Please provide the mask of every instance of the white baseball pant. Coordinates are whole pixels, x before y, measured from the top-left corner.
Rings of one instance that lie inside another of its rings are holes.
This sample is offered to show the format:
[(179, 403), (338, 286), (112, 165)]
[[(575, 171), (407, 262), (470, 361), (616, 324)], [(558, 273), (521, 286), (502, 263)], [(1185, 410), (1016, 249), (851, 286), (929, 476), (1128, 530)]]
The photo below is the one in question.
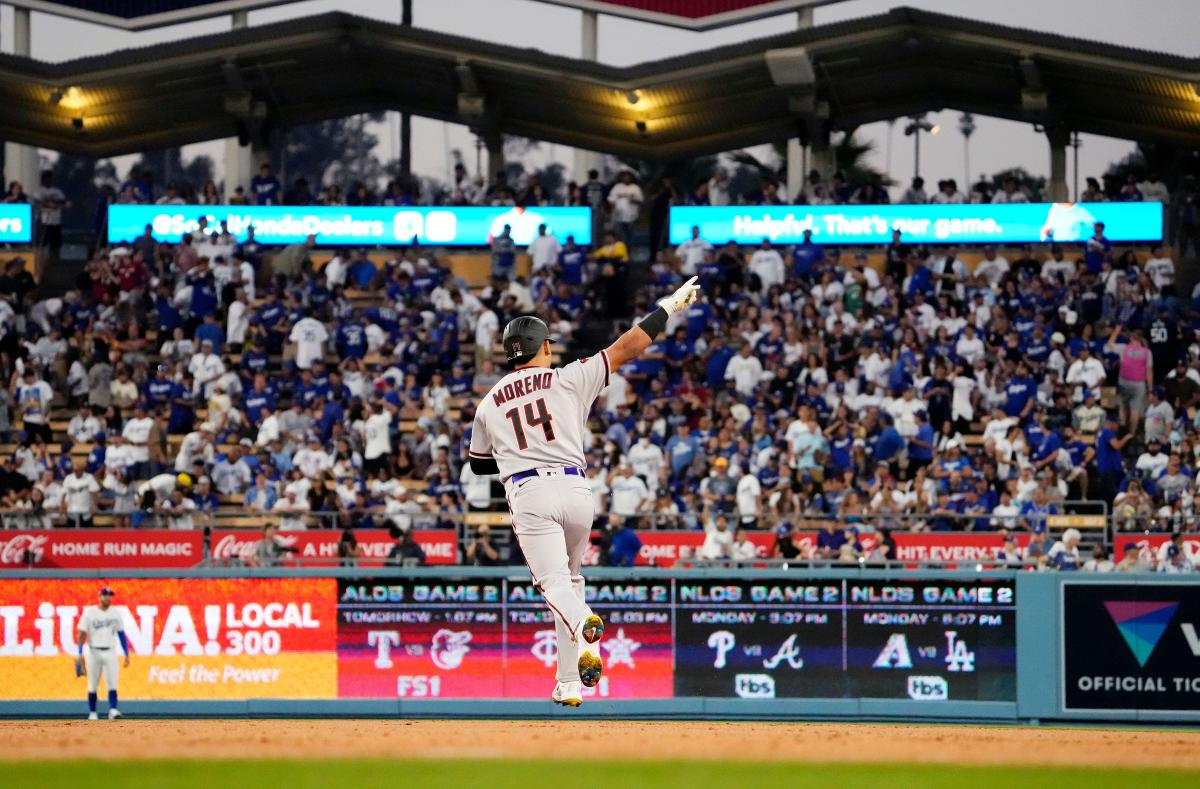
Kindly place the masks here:
[(554, 614), (558, 652), (557, 680), (562, 681), (579, 681), (578, 646), (570, 634), (591, 611), (585, 601), (584, 582), (581, 572), (583, 557), (589, 542), (594, 513), (594, 501), (591, 489), (584, 478), (563, 475), (532, 477), (508, 486), (507, 497), (515, 533), (534, 582)]
[(107, 691), (118, 691), (118, 662), (120, 649), (115, 647), (106, 649), (100, 649), (89, 646), (85, 649), (84, 656), (89, 693), (97, 693), (101, 672), (103, 673)]

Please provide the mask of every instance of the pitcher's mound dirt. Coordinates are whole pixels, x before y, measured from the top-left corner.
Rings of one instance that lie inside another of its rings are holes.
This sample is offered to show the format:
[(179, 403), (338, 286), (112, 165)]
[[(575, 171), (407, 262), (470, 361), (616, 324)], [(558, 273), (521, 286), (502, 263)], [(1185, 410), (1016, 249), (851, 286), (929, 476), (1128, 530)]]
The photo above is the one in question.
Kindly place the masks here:
[(1108, 765), (1200, 768), (1200, 732), (1075, 728), (1030, 728), (938, 725), (577, 721), (341, 720), (126, 720), (118, 721), (0, 721), (0, 760), (46, 759), (305, 758), (465, 758), (564, 759), (583, 752), (602, 753), (614, 759), (864, 762), (925, 762), (965, 764), (1034, 764), (1086, 766)]

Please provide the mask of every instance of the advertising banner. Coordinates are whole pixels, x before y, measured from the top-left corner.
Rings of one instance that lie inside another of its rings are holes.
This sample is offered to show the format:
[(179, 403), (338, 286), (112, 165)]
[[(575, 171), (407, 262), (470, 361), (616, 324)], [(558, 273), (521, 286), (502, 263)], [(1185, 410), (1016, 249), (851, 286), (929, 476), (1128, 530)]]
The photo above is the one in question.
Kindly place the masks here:
[(1150, 582), (1131, 584), (1064, 582), (1062, 592), (1063, 711), (1104, 711), (1169, 710), (1200, 711), (1200, 585)]
[[(554, 621), (539, 592), (530, 584), (470, 581), (466, 582), (368, 581), (344, 580), (339, 583), (338, 622), (339, 693), (340, 697), (463, 698), (545, 698), (552, 691), (558, 656)], [(605, 674), (596, 688), (584, 691), (589, 695), (618, 698), (663, 698), (672, 696), (671, 598), (669, 581), (657, 583), (596, 583), (587, 585), (589, 603), (609, 624), (600, 648), (606, 661)]]
[(210, 230), (218, 231), (222, 221), (239, 241), (245, 241), (252, 226), (259, 244), (283, 245), (301, 242), (313, 234), (319, 246), (385, 246), (410, 245), (414, 239), (424, 246), (486, 246), (509, 224), (514, 243), (524, 247), (536, 236), (539, 224), (547, 224), (547, 232), (562, 241), (571, 235), (581, 247), (592, 244), (590, 207), (399, 207), (188, 205), (111, 205), (108, 210), (108, 240), (110, 244), (128, 243), (142, 235), (148, 224), (157, 240), (171, 242), (199, 228), (198, 219), (206, 216)]
[[(705, 531), (638, 531), (638, 537), (642, 544), (636, 562), (637, 566), (673, 567), (679, 561), (697, 558), (705, 539)], [(776, 538), (773, 533), (763, 532), (747, 532), (747, 538), (755, 545), (758, 556), (767, 557), (771, 554)], [(597, 566), (600, 561), (600, 550), (594, 542), (586, 550), (583, 562), (585, 566)], [(813, 532), (811, 539), (814, 546), (816, 537)], [(600, 532), (593, 532), (593, 538), (597, 538)]]
[(194, 567), (203, 560), (203, 534), (199, 531), (137, 530), (64, 530), (0, 531), (0, 570), (24, 567), (77, 569), (168, 568)]
[(1011, 581), (929, 582), (827, 582), (800, 580), (786, 583), (719, 582), (692, 584), (680, 582), (677, 587), (676, 694), (752, 698), (810, 697), (891, 698), (922, 700), (1016, 700), (1015, 586)]
[(13, 204), (0, 204), (0, 243), (20, 243), (32, 241), (32, 215), (30, 203), (15, 203)]
[(242, 579), (230, 579), (0, 580), (0, 685), (4, 699), (80, 699), (86, 697), (86, 681), (74, 675), (76, 628), (84, 607), (95, 605), (101, 585), (111, 586), (116, 594), (113, 605), (123, 618), (131, 655), (131, 666), (119, 670), (119, 690), (124, 698), (151, 699), (333, 698), (337, 691), (336, 614), (336, 583), (331, 579)]
[[(554, 621), (539, 592), (527, 579), (417, 578), (0, 580), (0, 699), (83, 699), (85, 685), (73, 675), (75, 629), (84, 608), (95, 603), (101, 585), (113, 586), (131, 648), (132, 665), (120, 673), (120, 692), (128, 699), (349, 698), (546, 698), (553, 688), (558, 658)], [(587, 583), (588, 604), (607, 621), (600, 649), (606, 665), (603, 680), (586, 694), (616, 700), (705, 696), (722, 698), (866, 698), (932, 700), (1015, 700), (1015, 606), (1013, 582), (982, 579), (899, 582), (798, 577), (779, 580), (609, 579)]]
[[(995, 559), (1003, 545), (1004, 537), (999, 533), (914, 533), (894, 532), (893, 539), (896, 547), (895, 560), (900, 561), (927, 562), (966, 562)], [(1018, 545), (1023, 548), (1029, 544), (1029, 534), (1015, 534)]]
[[(604, 674), (595, 689), (585, 689), (585, 695), (614, 698), (670, 698), (673, 692), (672, 587), (668, 579), (653, 581), (588, 583), (586, 589), (588, 603), (607, 623), (600, 647), (605, 663)], [(554, 620), (540, 593), (530, 584), (509, 582), (506, 587), (506, 630), (505, 695), (514, 698), (543, 698), (552, 690), (558, 656)]]
[(701, 237), (717, 245), (730, 241), (745, 245), (756, 245), (767, 239), (776, 244), (801, 243), (805, 230), (812, 230), (812, 241), (821, 244), (881, 244), (890, 242), (893, 230), (900, 230), (905, 243), (947, 244), (1067, 242), (1081, 242), (1092, 236), (1095, 222), (1105, 222), (1105, 236), (1112, 241), (1157, 241), (1163, 238), (1163, 206), (1156, 202), (1133, 202), (1125, 203), (1042, 203), (1014, 204), (778, 206), (677, 206), (670, 209), (670, 243), (679, 244), (691, 237), (693, 227), (699, 227)]
[[(296, 550), (292, 555), (296, 564), (313, 563), (338, 563), (339, 530), (322, 530), (292, 531), (277, 532), (276, 540), (279, 544)], [(216, 563), (227, 563), (234, 559), (253, 564), (255, 552), (262, 536), (260, 531), (248, 529), (213, 529), (211, 536), (211, 560)], [(452, 565), (458, 562), (458, 545), (455, 531), (451, 529), (436, 530), (414, 530), (414, 541), (424, 550), (427, 565)], [(366, 567), (382, 566), (396, 541), (387, 530), (354, 530), (362, 556), (355, 564)]]
[[(1138, 549), (1140, 558), (1144, 561), (1149, 562), (1156, 560), (1162, 548), (1169, 541), (1169, 534), (1117, 534), (1114, 538), (1113, 561), (1121, 561), (1128, 547), (1132, 545)], [(1200, 566), (1200, 534), (1193, 534), (1182, 537), (1182, 549), (1194, 565)]]

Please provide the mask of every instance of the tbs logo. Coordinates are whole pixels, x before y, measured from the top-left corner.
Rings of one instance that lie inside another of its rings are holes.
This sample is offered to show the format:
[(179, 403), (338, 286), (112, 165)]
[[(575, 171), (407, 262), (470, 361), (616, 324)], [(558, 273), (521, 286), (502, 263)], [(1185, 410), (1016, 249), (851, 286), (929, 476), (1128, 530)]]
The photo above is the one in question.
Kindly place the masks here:
[(940, 701), (949, 700), (948, 684), (945, 678), (938, 676), (908, 676), (907, 681), (907, 688), (908, 696), (914, 700), (931, 700)]
[(741, 698), (775, 698), (775, 682), (771, 676), (764, 674), (737, 674), (735, 678), (735, 694)]

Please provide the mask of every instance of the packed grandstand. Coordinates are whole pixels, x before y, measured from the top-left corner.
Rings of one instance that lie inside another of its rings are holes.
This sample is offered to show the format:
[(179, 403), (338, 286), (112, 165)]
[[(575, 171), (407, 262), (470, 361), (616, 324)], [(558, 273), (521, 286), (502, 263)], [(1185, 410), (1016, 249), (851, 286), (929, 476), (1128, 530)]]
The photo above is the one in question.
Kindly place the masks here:
[[(338, 557), (349, 564), (364, 554), (355, 534), (389, 528), (389, 562), (422, 563), (421, 530), (454, 530), (457, 560), (477, 564), (521, 563), (497, 480), (475, 476), (465, 461), (474, 403), (504, 372), (496, 346), (500, 327), (517, 315), (534, 313), (548, 321), (565, 359), (592, 354), (685, 277), (699, 275), (705, 298), (672, 322), (646, 355), (616, 371), (593, 413), (587, 473), (597, 504), (595, 561), (632, 565), (648, 536), (659, 530), (694, 532), (694, 561), (885, 563), (894, 560), (901, 535), (966, 532), (1000, 535), (996, 562), (1047, 569), (1192, 571), (1178, 534), (1197, 528), (1200, 451), (1200, 298), (1175, 292), (1175, 265), (1164, 247), (1114, 247), (1099, 225), (1086, 244), (964, 248), (915, 246), (898, 233), (887, 247), (738, 245), (696, 232), (683, 244), (667, 245), (661, 222), (648, 239), (637, 225), (642, 209), (731, 200), (721, 174), (682, 189), (666, 184), (639, 185), (630, 173), (569, 186), (562, 201), (593, 207), (598, 240), (590, 249), (541, 234), (523, 248), (504, 230), (474, 256), (425, 247), (319, 249), (314, 240), (273, 248), (207, 225), (173, 238), (146, 234), (95, 249), (73, 290), (45, 298), (21, 257), (10, 260), (0, 281), (4, 389), (0, 399), (2, 521), (8, 529), (128, 527), (205, 531), (211, 561), (272, 564), (290, 560), (288, 532), (324, 530), (338, 536)], [(402, 205), (420, 198), (392, 185), (381, 195), (283, 186), (267, 169), (229, 201)], [(450, 202), (531, 207), (553, 201), (537, 183), (485, 183), (461, 171)], [(974, 185), (965, 197), (951, 180), (929, 197), (917, 183), (901, 199), (925, 202), (1018, 202), (1026, 199), (1015, 183)], [(888, 192), (814, 174), (792, 202), (883, 202)], [(118, 203), (182, 203), (178, 187), (158, 190), (134, 171), (119, 191)], [(1173, 199), (1156, 177), (1114, 186), (1112, 199)], [(1157, 550), (1113, 551), (1117, 534), (1175, 534)], [(67, 197), (48, 183), (29, 194), (43, 220)], [(240, 541), (214, 539), (222, 528), (250, 530)], [(221, 202), (210, 183), (195, 191), (200, 201)], [(770, 184), (753, 201), (783, 201)], [(17, 183), (8, 200), (25, 199)]]

